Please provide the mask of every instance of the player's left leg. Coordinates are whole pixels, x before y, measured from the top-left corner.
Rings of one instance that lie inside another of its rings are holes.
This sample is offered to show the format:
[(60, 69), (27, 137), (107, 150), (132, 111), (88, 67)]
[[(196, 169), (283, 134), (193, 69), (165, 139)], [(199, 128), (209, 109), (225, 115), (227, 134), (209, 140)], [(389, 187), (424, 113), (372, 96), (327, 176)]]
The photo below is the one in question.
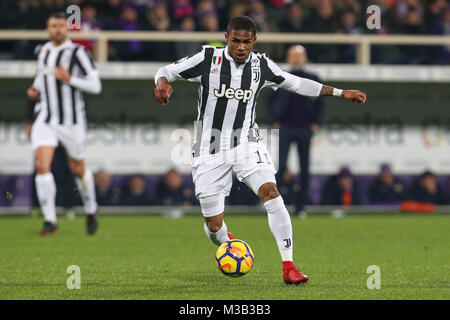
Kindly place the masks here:
[(74, 176), (77, 187), (82, 199), (86, 216), (86, 226), (87, 234), (91, 235), (95, 233), (98, 227), (97, 204), (96, 199), (95, 188), (95, 184), (93, 175), (92, 171), (88, 169), (85, 165), (84, 160), (79, 160), (68, 157), (69, 168)]
[(95, 190), (95, 184), (92, 171), (86, 167), (84, 160), (85, 156), (86, 129), (82, 123), (77, 125), (69, 126), (59, 126), (57, 131), (60, 140), (66, 149), (68, 154), (68, 163), (70, 171), (74, 176), (77, 187), (82, 199), (85, 213), (87, 217), (87, 234), (94, 234), (98, 227), (97, 206)]
[(262, 143), (258, 143), (257, 151), (249, 153), (249, 157), (242, 163), (234, 167), (238, 179), (244, 182), (248, 187), (254, 191), (263, 202), (268, 214), (268, 221), (270, 229), (274, 236), (282, 259), (283, 269), (283, 278), (286, 284), (296, 284), (308, 282), (308, 277), (302, 274), (295, 266), (293, 262), (293, 247), (291, 219), (281, 196), (276, 187), (275, 172), (271, 157), (267, 150), (267, 147)]
[(84, 206), (84, 210), (87, 215), (94, 215), (97, 211), (97, 206), (95, 190), (95, 185), (94, 178), (93, 174), (91, 170), (85, 166), (84, 160), (73, 159), (69, 157), (68, 162), (71, 173), (74, 175), (76, 184), (81, 196)]

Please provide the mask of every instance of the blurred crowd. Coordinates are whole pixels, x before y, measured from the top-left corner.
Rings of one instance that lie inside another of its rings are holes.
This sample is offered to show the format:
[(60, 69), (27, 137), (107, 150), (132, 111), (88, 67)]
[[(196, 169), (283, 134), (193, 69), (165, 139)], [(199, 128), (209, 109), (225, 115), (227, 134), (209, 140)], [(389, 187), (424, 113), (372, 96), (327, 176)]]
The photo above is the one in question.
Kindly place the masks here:
[[(395, 175), (389, 164), (383, 164), (380, 168), (379, 172), (375, 177), (371, 178), (366, 188), (362, 188), (362, 178), (354, 175), (348, 167), (342, 167), (339, 172), (326, 178), (320, 192), (320, 202), (314, 203), (309, 199), (308, 204), (340, 206), (347, 207), (354, 205), (362, 205), (366, 204), (375, 205), (396, 205), (401, 204), (403, 208), (405, 204), (415, 211), (421, 211), (421, 204), (441, 205), (445, 205), (449, 203), (450, 199), (450, 188), (449, 181), (443, 185), (440, 184), (435, 174), (429, 170), (425, 171), (412, 180), (407, 182)], [(300, 186), (293, 175), (289, 170), (285, 170), (283, 176), (278, 178), (278, 188), (284, 199), (286, 204), (294, 204), (300, 190)], [(365, 190), (368, 194), (362, 194)]]
[[(228, 20), (236, 15), (249, 15), (257, 24), (259, 32), (360, 34), (365, 33), (389, 34), (438, 35), (450, 35), (450, 3), (446, 0), (274, 0), (166, 0), (22, 0), (1, 0), (0, 5), (0, 29), (44, 29), (48, 15), (55, 11), (66, 11), (67, 6), (73, 4), (81, 7), (81, 27), (82, 31), (97, 30), (118, 30), (135, 31), (139, 30), (164, 31), (205, 31), (210, 32), (225, 31)], [(201, 42), (147, 42), (130, 40), (132, 41), (114, 41), (109, 44), (109, 59), (116, 60), (171, 61), (196, 52), (205, 43)], [(372, 63), (445, 64), (450, 62), (450, 46), (372, 46)], [(321, 45), (307, 45), (311, 62), (324, 63), (355, 63), (355, 47), (351, 45)], [(0, 41), (0, 54), (3, 58), (32, 59), (35, 41)], [(283, 60), (288, 44), (267, 44), (257, 43), (256, 50), (268, 53), (276, 61)], [(378, 5), (381, 11), (381, 29), (369, 30), (366, 26), (366, 10), (369, 5)], [(89, 49), (93, 49), (93, 43), (89, 41), (78, 41)], [(224, 43), (208, 43), (216, 46)]]
[(150, 192), (149, 183), (145, 176), (139, 174), (133, 175), (124, 180), (122, 184), (117, 185), (113, 185), (111, 176), (106, 170), (99, 170), (95, 175), (95, 181), (97, 201), (100, 206), (112, 206), (116, 205), (129, 206), (147, 206), (151, 205), (170, 206), (185, 206), (198, 205), (198, 201), (194, 196), (193, 189), (185, 184), (182, 176), (176, 169), (171, 169), (160, 178), (154, 187), (153, 185)]
[[(449, 203), (450, 190), (446, 190), (445, 185), (441, 185), (433, 172), (429, 171), (424, 172), (408, 183), (395, 175), (388, 164), (383, 164), (378, 174), (372, 178), (367, 189), (367, 195), (368, 203), (364, 203), (362, 192), (358, 176), (354, 175), (348, 167), (343, 167), (337, 173), (326, 178), (321, 189), (319, 203), (313, 203), (310, 199), (308, 204), (321, 205), (328, 205), (348, 207), (355, 205), (369, 204), (374, 205), (390, 205), (399, 204), (406, 201), (437, 205), (445, 205)], [(194, 195), (193, 185), (184, 182), (183, 177), (177, 170), (171, 169), (159, 179), (155, 187), (150, 186), (148, 181), (143, 175), (133, 175), (124, 180), (123, 185), (114, 185), (110, 174), (104, 170), (98, 170), (95, 176), (97, 199), (100, 206), (106, 206), (123, 205), (128, 206), (151, 205), (166, 205), (187, 206), (198, 205), (198, 201)], [(238, 182), (234, 177), (233, 186), (229, 195), (226, 199), (228, 205), (238, 205), (251, 206), (261, 204), (259, 199), (245, 184)], [(295, 177), (289, 170), (285, 170), (283, 176), (278, 177), (277, 185), (286, 205), (294, 205), (300, 191), (300, 186)]]

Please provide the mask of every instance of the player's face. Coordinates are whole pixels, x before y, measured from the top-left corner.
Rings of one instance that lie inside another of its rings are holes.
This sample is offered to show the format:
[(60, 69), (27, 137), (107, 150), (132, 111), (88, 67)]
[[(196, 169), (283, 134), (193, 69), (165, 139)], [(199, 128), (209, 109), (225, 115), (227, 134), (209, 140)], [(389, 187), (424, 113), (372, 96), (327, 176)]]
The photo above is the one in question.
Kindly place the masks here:
[(231, 30), (231, 32), (225, 34), (227, 42), (228, 48), (228, 52), (235, 62), (240, 64), (245, 62), (249, 55), (252, 51), (256, 40), (256, 36), (251, 32), (247, 30)]
[(66, 24), (66, 20), (61, 18), (50, 18), (47, 23), (47, 27), (46, 30), (49, 35), (51, 41), (56, 42), (54, 43), (59, 44), (65, 41), (67, 33), (68, 32)]

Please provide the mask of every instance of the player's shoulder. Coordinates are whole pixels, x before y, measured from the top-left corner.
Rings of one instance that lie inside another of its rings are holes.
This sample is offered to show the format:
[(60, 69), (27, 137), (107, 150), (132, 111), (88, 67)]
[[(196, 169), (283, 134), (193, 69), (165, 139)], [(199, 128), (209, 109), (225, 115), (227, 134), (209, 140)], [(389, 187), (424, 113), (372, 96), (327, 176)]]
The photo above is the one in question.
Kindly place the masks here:
[(252, 59), (258, 59), (263, 61), (267, 63), (274, 63), (273, 61), (267, 53), (261, 53), (257, 51), (252, 51)]
[(77, 51), (78, 52), (82, 52), (88, 54), (89, 54), (89, 51), (82, 45), (77, 43), (71, 42), (70, 46), (72, 49)]
[(210, 45), (203, 45), (202, 47), (202, 51), (207, 52), (213, 53), (215, 55), (223, 53), (225, 47), (221, 47)]
[(52, 42), (48, 41), (47, 42), (36, 45), (33, 51), (33, 53), (35, 57), (39, 57), (42, 54), (46, 52), (48, 52), (48, 49), (49, 51), (51, 47), (51, 43)]
[(273, 70), (277, 70), (280, 68), (279, 67), (270, 57), (267, 53), (261, 53), (256, 51), (252, 51), (252, 62), (254, 61), (258, 61), (261, 66), (261, 67), (271, 69), (273, 72)]

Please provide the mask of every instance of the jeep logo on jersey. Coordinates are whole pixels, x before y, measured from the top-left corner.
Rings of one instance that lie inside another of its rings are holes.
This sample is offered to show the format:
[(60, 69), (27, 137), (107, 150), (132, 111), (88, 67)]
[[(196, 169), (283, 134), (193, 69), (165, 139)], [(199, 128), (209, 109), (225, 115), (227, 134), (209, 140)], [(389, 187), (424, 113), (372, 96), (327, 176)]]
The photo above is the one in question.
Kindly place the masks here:
[(226, 84), (222, 84), (220, 91), (216, 89), (214, 91), (214, 95), (217, 97), (224, 97), (228, 99), (230, 99), (234, 98), (238, 100), (242, 100), (244, 103), (248, 102), (251, 98), (253, 94), (253, 90), (244, 90), (240, 89), (226, 88)]

